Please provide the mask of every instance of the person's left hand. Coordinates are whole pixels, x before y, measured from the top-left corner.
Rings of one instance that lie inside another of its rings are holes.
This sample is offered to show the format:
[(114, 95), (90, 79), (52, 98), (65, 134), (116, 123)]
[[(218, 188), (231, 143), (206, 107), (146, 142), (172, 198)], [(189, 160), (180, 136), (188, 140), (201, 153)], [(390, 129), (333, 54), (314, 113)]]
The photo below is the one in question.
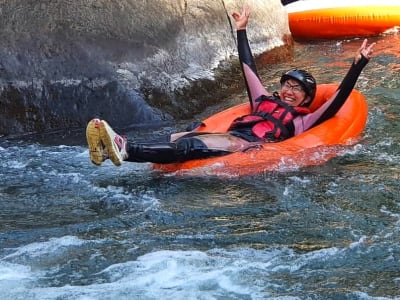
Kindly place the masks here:
[(361, 46), (356, 53), (355, 59), (355, 63), (356, 65), (361, 58), (361, 54), (362, 55), (369, 60), (372, 56), (373, 52), (373, 49), (376, 44), (377, 43), (371, 43), (369, 46), (367, 45), (368, 41), (369, 40), (365, 39), (364, 40)]

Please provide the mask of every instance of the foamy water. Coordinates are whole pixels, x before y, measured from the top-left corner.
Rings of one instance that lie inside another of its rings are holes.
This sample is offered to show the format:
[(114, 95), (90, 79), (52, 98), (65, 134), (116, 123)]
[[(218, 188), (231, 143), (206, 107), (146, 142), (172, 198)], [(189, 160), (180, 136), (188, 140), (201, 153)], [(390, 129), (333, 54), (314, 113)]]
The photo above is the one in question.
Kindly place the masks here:
[[(134, 260), (113, 264), (95, 273), (90, 273), (90, 283), (83, 285), (46, 286), (46, 282), (55, 280), (56, 274), (61, 266), (56, 266), (52, 261), (57, 261), (68, 252), (72, 253), (86, 247), (94, 248), (98, 245), (108, 241), (87, 241), (69, 235), (40, 243), (34, 243), (17, 249), (2, 259), (0, 264), (2, 299), (60, 299), (217, 299), (221, 298), (228, 299), (302, 299), (305, 287), (314, 285), (309, 280), (320, 278), (321, 288), (328, 286), (332, 291), (331, 296), (338, 297), (343, 294), (335, 289), (341, 279), (333, 276), (328, 280), (321, 278), (326, 268), (335, 269), (338, 274), (348, 271), (356, 272), (357, 256), (359, 261), (364, 256), (369, 256), (371, 251), (375, 252), (376, 245), (372, 245), (365, 237), (345, 248), (334, 247), (300, 254), (288, 248), (259, 250), (249, 248), (231, 249), (211, 249), (207, 251), (156, 251), (138, 257)], [(391, 299), (383, 297), (372, 297), (360, 291), (348, 290), (347, 297), (351, 299)], [(32, 263), (43, 266), (32, 268), (16, 262), (12, 263), (4, 262), (9, 260), (20, 261), (28, 260)], [(396, 263), (395, 258), (390, 256), (384, 258), (386, 264)], [(291, 278), (303, 279), (303, 284), (296, 283), (290, 284)], [(52, 268), (43, 267), (50, 262), (54, 264)], [(276, 293), (288, 295), (276, 297)], [(394, 280), (399, 281), (400, 277)]]

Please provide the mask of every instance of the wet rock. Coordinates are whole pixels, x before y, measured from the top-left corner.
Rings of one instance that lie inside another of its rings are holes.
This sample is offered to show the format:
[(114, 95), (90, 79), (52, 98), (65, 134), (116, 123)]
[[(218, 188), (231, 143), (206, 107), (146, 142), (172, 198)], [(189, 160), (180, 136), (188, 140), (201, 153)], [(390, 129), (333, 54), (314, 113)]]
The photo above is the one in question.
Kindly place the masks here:
[[(0, 134), (35, 132), (71, 127), (83, 127), (91, 117), (100, 116), (119, 126), (128, 126), (132, 124), (189, 117), (227, 94), (220, 87), (230, 87), (229, 78), (221, 82), (217, 71), (223, 62), (230, 61), (236, 53), (235, 32), (229, 16), (232, 11), (240, 8), (241, 1), (141, 1), (77, 0), (73, 1), (51, 0), (26, 1), (10, 0), (0, 4), (0, 36), (2, 40), (0, 47)], [(279, 0), (270, 0), (254, 4), (249, 34), (253, 51), (257, 54), (284, 44), (284, 36), (288, 34), (287, 20)], [(234, 67), (232, 81), (241, 76)], [(229, 62), (222, 68), (229, 71), (232, 66)]]

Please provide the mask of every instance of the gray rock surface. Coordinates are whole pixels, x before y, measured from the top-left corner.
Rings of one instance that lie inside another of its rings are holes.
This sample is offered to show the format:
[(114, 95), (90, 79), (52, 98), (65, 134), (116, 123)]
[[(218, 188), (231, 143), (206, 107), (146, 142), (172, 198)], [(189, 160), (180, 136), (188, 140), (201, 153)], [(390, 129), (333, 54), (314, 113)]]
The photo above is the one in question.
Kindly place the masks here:
[[(218, 90), (216, 70), (231, 67), (236, 53), (235, 32), (230, 15), (232, 11), (241, 9), (242, 1), (151, 0), (147, 1), (128, 0), (4, 0), (0, 2), (0, 112), (0, 136), (12, 133), (39, 132), (70, 127), (83, 127), (91, 117), (100, 116), (120, 126), (189, 116), (193, 108), (204, 109), (197, 98), (205, 91)], [(254, 54), (267, 51), (284, 43), (284, 36), (290, 35), (287, 20), (280, 1), (276, 0), (248, 1), (253, 12), (248, 32)], [(188, 113), (178, 114), (177, 109)], [(182, 101), (189, 97), (190, 101)]]

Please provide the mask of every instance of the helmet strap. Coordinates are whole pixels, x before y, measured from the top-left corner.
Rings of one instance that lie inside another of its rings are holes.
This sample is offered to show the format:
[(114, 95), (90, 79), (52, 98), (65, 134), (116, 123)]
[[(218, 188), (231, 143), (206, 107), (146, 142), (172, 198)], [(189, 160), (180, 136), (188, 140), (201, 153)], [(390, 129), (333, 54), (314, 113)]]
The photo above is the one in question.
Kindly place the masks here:
[(307, 94), (303, 100), (299, 105), (301, 107), (307, 106), (308, 102), (309, 104), (311, 100), (310, 101), (310, 96), (308, 95)]

